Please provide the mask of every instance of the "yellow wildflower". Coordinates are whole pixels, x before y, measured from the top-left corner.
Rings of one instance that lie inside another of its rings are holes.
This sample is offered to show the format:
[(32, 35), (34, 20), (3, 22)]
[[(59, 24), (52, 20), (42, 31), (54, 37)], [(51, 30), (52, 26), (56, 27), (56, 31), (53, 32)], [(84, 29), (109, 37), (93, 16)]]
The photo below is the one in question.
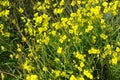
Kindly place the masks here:
[(13, 58), (13, 54), (10, 54), (9, 56), (12, 60)]
[(77, 58), (83, 61), (85, 61), (85, 57), (86, 55), (81, 54), (77, 51), (78, 52), (73, 52), (73, 55)]
[(84, 70), (83, 74), (88, 78), (91, 79), (93, 79), (93, 75), (87, 70)]
[(34, 12), (34, 17), (37, 17), (38, 16), (38, 12), (36, 12), (35, 14)]
[(77, 4), (80, 5), (81, 3), (81, 1), (79, 0), (77, 0)]
[(42, 16), (38, 16), (32, 19), (35, 20), (35, 24), (37, 25), (41, 23), (42, 23)]
[(19, 58), (19, 54), (16, 54), (15, 57), (17, 60)]
[(78, 15), (75, 13), (71, 13), (70, 16), (72, 17), (76, 17)]
[(85, 63), (84, 65), (84, 62), (81, 62), (80, 65), (81, 68), (84, 67)]
[(117, 64), (117, 60), (118, 62), (117, 57), (114, 58), (112, 58), (111, 62), (113, 65)]
[(89, 26), (87, 27), (89, 28), (85, 29), (85, 32), (90, 32), (93, 28), (93, 26)]
[(71, 75), (70, 79), (68, 80), (77, 80), (77, 77), (76, 79), (74, 75)]
[(71, 5), (71, 6), (75, 6), (76, 3), (75, 0), (72, 0)]
[(92, 43), (95, 43), (96, 41), (96, 36), (92, 36)]
[(44, 40), (45, 45), (48, 45), (50, 39), (48, 38), (50, 37), (46, 37)]
[(99, 15), (100, 9), (102, 7), (98, 6), (94, 7), (96, 8), (91, 8), (91, 12), (95, 14), (97, 17)]
[(9, 32), (5, 32), (4, 35), (6, 37), (10, 37), (10, 33)]
[(61, 42), (59, 43), (63, 43), (63, 41), (67, 38), (66, 35), (62, 35), (64, 36), (59, 36), (61, 37), (59, 41)]
[(105, 23), (105, 19), (101, 19), (101, 24), (104, 24)]
[(1, 46), (1, 50), (4, 51), (5, 49), (5, 47), (3, 46)]
[(21, 13), (25, 12), (24, 11), (21, 7), (17, 10)]
[(10, 11), (9, 10), (5, 10), (4, 13), (5, 17), (7, 17), (9, 15)]
[(30, 62), (27, 58), (23, 65), (23, 69), (28, 70), (26, 71), (31, 72), (34, 68), (30, 63)]
[(44, 66), (43, 69), (43, 71), (47, 72), (45, 71), (47, 71), (47, 67)]
[(64, 0), (61, 0), (60, 5), (61, 6), (63, 6), (65, 4)]
[(77, 79), (79, 80), (85, 80), (83, 76), (82, 76)]
[(111, 49), (111, 45), (109, 44), (107, 44), (104, 48), (104, 50), (106, 50), (109, 49), (107, 50)]
[(117, 44), (120, 48), (120, 42), (117, 42)]
[(50, 33), (54, 36), (56, 35), (56, 31), (54, 30)]
[(61, 74), (62, 77), (66, 77), (67, 75), (65, 71), (64, 70)]
[(54, 10), (54, 14), (61, 14), (63, 12), (64, 8), (55, 8)]
[(54, 72), (56, 77), (59, 77), (61, 72), (62, 71), (57, 70), (55, 71)]
[(25, 17), (21, 17), (21, 19), (23, 22), (27, 22), (26, 21)]
[(62, 47), (58, 47), (57, 53), (60, 54), (62, 53)]
[(105, 40), (109, 37), (103, 33), (101, 35), (100, 33), (100, 37)]
[(4, 0), (0, 2), (0, 5), (5, 6), (10, 6), (9, 0)]
[(17, 48), (17, 51), (20, 52), (22, 51), (21, 48)]
[(118, 47), (116, 47), (116, 52), (120, 52), (120, 48)]
[(53, 61), (58, 62), (61, 60), (59, 58), (54, 58), (56, 59)]
[(26, 80), (38, 80), (38, 76), (35, 74), (31, 75), (27, 75)]
[(22, 41), (25, 42), (26, 42), (26, 38), (24, 37), (22, 37)]
[(117, 57), (118, 56), (117, 52), (113, 51), (112, 54), (113, 57)]
[(102, 4), (105, 8), (106, 6), (107, 8), (108, 4), (107, 2), (103, 2)]
[(100, 50), (98, 49), (96, 49), (92, 47), (89, 51), (88, 49), (88, 53), (91, 54), (100, 54)]

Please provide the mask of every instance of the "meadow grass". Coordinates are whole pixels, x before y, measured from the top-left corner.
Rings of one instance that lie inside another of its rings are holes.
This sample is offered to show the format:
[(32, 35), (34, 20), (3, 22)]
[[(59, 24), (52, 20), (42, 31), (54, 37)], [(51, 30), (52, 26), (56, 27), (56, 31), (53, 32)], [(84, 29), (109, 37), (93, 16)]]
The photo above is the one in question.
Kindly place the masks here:
[(120, 0), (0, 0), (0, 58), (0, 75), (1, 73), (0, 79), (3, 80), (120, 80), (120, 75), (119, 77), (120, 71)]

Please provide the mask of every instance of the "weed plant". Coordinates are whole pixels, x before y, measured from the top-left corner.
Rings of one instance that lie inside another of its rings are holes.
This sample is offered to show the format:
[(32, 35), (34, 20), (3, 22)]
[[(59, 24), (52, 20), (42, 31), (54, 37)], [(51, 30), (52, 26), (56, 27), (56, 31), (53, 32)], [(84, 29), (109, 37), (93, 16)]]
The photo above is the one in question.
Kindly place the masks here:
[(120, 80), (120, 49), (120, 1), (118, 0), (0, 0), (0, 75), (1, 73), (0, 79), (3, 80)]

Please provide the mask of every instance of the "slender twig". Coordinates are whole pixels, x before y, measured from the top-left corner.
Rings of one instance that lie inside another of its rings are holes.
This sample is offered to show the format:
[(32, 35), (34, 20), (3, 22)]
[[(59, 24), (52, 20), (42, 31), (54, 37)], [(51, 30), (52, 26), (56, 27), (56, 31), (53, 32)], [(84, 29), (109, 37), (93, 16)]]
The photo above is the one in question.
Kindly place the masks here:
[(26, 80), (15, 75), (8, 72), (2, 71), (0, 69), (0, 73), (3, 73), (11, 76), (15, 78), (18, 78), (22, 80)]

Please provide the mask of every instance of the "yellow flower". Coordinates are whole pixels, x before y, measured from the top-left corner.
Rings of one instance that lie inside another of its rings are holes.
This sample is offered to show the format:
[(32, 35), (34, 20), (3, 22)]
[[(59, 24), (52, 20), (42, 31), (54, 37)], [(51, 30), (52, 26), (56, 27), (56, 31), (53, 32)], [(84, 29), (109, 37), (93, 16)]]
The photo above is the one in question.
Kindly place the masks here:
[(28, 70), (26, 71), (31, 72), (34, 68), (30, 63), (30, 62), (27, 58), (23, 65), (23, 69)]
[(60, 5), (61, 6), (65, 4), (64, 0), (61, 0)]
[(37, 17), (38, 16), (38, 12), (36, 12), (35, 14), (34, 12), (34, 17)]
[(10, 37), (10, 33), (9, 32), (5, 32), (3, 35), (6, 37)]
[(106, 6), (107, 8), (108, 4), (107, 2), (103, 2), (102, 4), (105, 8)]
[(114, 58), (118, 56), (117, 52), (113, 51), (112, 54), (112, 55)]
[(13, 58), (13, 54), (10, 54), (9, 56), (12, 60)]
[(19, 58), (19, 54), (16, 54), (15, 57), (17, 60)]
[(59, 39), (60, 43), (64, 43), (62, 42), (67, 38), (66, 35), (62, 35), (64, 36), (60, 36), (60, 41)]
[(85, 63), (84, 65), (84, 62), (81, 62), (80, 65), (81, 68), (84, 67)]
[(84, 70), (83, 74), (88, 78), (93, 79), (93, 75), (87, 70)]
[(53, 61), (58, 62), (61, 60), (59, 58), (54, 58), (56, 59)]
[(32, 19), (35, 20), (35, 25), (39, 25), (38, 24), (42, 23), (42, 16), (38, 16)]
[(60, 54), (62, 53), (62, 47), (58, 47), (57, 53)]
[(21, 17), (21, 19), (23, 22), (27, 22), (26, 21), (25, 17)]
[(26, 38), (24, 37), (22, 37), (22, 41), (25, 42), (26, 42)]
[(3, 46), (1, 46), (1, 50), (4, 51), (5, 49), (5, 47)]
[(95, 43), (96, 41), (96, 36), (92, 36), (92, 43)]
[(54, 30), (50, 33), (54, 36), (56, 35), (56, 31)]
[(34, 74), (32, 75), (27, 75), (26, 80), (38, 80), (38, 76)]
[(78, 15), (75, 13), (71, 13), (70, 16), (72, 17), (76, 17)]
[(95, 16), (98, 16), (100, 11), (101, 6), (100, 8), (100, 6), (95, 6), (95, 8), (91, 8), (91, 12), (95, 14)]
[(36, 75), (31, 75), (31, 80), (38, 80), (38, 76)]
[(48, 70), (47, 67), (44, 66), (43, 69), (43, 71), (47, 72), (46, 71)]
[(25, 12), (24, 11), (21, 7), (17, 10), (21, 13)]
[(64, 8), (55, 8), (54, 10), (54, 14), (61, 14), (63, 12)]
[(71, 5), (71, 6), (75, 6), (76, 3), (75, 0), (72, 0)]
[(116, 52), (120, 52), (120, 48), (118, 47), (116, 47)]
[(64, 40), (67, 38), (65, 34), (62, 38)]
[(104, 50), (108, 50), (111, 49), (111, 45), (107, 44), (104, 48)]
[(79, 0), (77, 0), (77, 4), (79, 4), (80, 6), (81, 2), (80, 0)]
[(55, 71), (54, 72), (56, 77), (59, 77), (61, 72), (62, 71), (57, 70)]
[(93, 28), (93, 26), (89, 26), (87, 27), (89, 28), (85, 29), (85, 32), (90, 32)]
[(88, 53), (91, 54), (100, 54), (100, 50), (98, 49), (96, 49), (92, 47), (89, 51), (88, 49)]
[(65, 71), (64, 70), (61, 74), (62, 77), (66, 77), (67, 75)]
[(85, 61), (84, 57), (86, 56), (82, 54), (81, 54), (77, 51), (78, 52), (73, 52), (73, 55), (77, 58), (83, 61)]
[(118, 62), (117, 57), (114, 58), (112, 58), (111, 62), (113, 65), (117, 64), (117, 60)]
[(71, 75), (70, 79), (68, 80), (77, 80), (77, 77), (76, 79), (74, 75)]
[(48, 45), (50, 39), (48, 38), (50, 37), (46, 37), (44, 40), (45, 45)]
[(117, 44), (120, 48), (120, 42), (117, 42)]
[(0, 32), (4, 27), (4, 25), (2, 24), (0, 24)]
[(105, 40), (109, 37), (103, 33), (101, 35), (100, 33), (100, 37)]
[(17, 48), (17, 51), (20, 52), (22, 51), (21, 48)]
[(9, 0), (2, 0), (4, 1), (0, 1), (0, 5), (5, 6), (10, 6)]
[(83, 76), (82, 76), (77, 79), (79, 80), (85, 80)]
[(101, 19), (101, 24), (104, 24), (105, 23), (105, 19)]
[(9, 10), (5, 10), (4, 13), (5, 17), (7, 17), (9, 15), (10, 11)]

